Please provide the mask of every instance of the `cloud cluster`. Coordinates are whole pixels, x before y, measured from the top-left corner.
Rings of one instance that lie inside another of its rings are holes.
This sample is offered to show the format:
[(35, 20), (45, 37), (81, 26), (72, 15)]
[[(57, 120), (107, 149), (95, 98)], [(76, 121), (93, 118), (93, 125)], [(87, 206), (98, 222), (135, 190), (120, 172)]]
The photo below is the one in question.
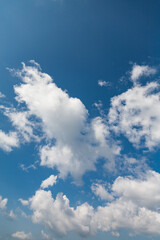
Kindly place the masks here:
[(135, 233), (156, 234), (160, 235), (160, 215), (159, 211), (160, 203), (160, 192), (159, 188), (160, 180), (160, 174), (153, 171), (148, 171), (147, 173), (137, 179), (132, 177), (118, 177), (111, 186), (111, 198), (107, 201), (105, 206), (100, 206), (95, 209), (87, 203), (85, 203), (74, 208), (70, 206), (69, 199), (60, 192), (55, 199), (52, 196), (51, 191), (46, 191), (41, 189), (37, 191), (33, 197), (29, 199), (30, 208), (33, 212), (32, 218), (33, 222), (41, 224), (45, 226), (58, 236), (63, 236), (71, 231), (81, 236), (85, 236), (94, 235), (98, 230), (116, 233), (116, 231), (122, 228), (126, 228)]
[(159, 145), (160, 141), (160, 133), (159, 135), (160, 127), (159, 123), (160, 121), (160, 99), (159, 84), (156, 82), (151, 82), (144, 86), (137, 85), (118, 96), (111, 98), (111, 107), (109, 113), (109, 121), (113, 130), (118, 134), (120, 133), (126, 136), (129, 140), (131, 142), (137, 147), (146, 147), (150, 149), (150, 150), (154, 147)]
[(86, 203), (77, 207), (78, 208), (74, 209), (69, 205), (69, 201), (67, 197), (61, 193), (60, 192), (54, 200), (50, 191), (38, 190), (35, 194), (31, 199), (29, 199), (30, 203), (30, 207), (33, 212), (34, 212), (32, 218), (34, 223), (37, 223), (42, 224), (48, 228), (53, 232), (60, 236), (64, 236), (68, 231), (71, 231), (76, 233), (82, 236), (86, 236), (94, 231), (90, 225), (90, 223), (92, 220), (93, 212), (93, 208)]
[(59, 176), (64, 179), (69, 174), (73, 176), (75, 182), (80, 183), (81, 181), (81, 177), (87, 170), (95, 170), (95, 165), (99, 158), (104, 158), (106, 162), (105, 166), (112, 170), (114, 169), (115, 156), (120, 154), (120, 148), (111, 138), (110, 133), (105, 120), (100, 117), (89, 119), (88, 112), (83, 103), (77, 98), (70, 97), (66, 91), (60, 88), (54, 83), (52, 78), (47, 74), (42, 72), (39, 65), (32, 61), (32, 66), (26, 66), (23, 62), (23, 66), (21, 70), (10, 70), (23, 81), (21, 84), (14, 86), (14, 90), (16, 95), (16, 101), (23, 107), (18, 111), (15, 109), (4, 108), (4, 114), (9, 117), (12, 124), (27, 142), (33, 140), (39, 141), (41, 140), (39, 136), (34, 134), (35, 129), (41, 129), (43, 134), (42, 138), (46, 140), (47, 144), (43, 144), (39, 149), (41, 161), (40, 164), (47, 167), (52, 168), (56, 167), (60, 174)]
[[(90, 118), (87, 110), (83, 103), (77, 98), (70, 97), (68, 93), (57, 86), (50, 75), (43, 73), (38, 63), (32, 60), (31, 65), (27, 66), (23, 63), (22, 70), (12, 70), (16, 76), (20, 78), (22, 82), (14, 87), (18, 108), (1, 106), (2, 111), (10, 120), (14, 129), (8, 133), (6, 133), (0, 130), (0, 148), (6, 151), (11, 151), (13, 147), (17, 147), (26, 142), (36, 141), (38, 148), (40, 160), (40, 165), (58, 170), (58, 177), (65, 179), (68, 175), (72, 176), (76, 184), (81, 184), (81, 178), (88, 171), (96, 170), (96, 165), (99, 159), (104, 159), (104, 164), (103, 168), (112, 171), (116, 168), (116, 160), (123, 161), (122, 165), (127, 168), (132, 170), (134, 165), (138, 176), (137, 178), (130, 177), (118, 177), (111, 185), (98, 181), (91, 186), (91, 191), (103, 204), (94, 209), (88, 202), (84, 203), (75, 207), (70, 206), (70, 200), (62, 193), (58, 193), (54, 199), (50, 190), (45, 190), (57, 183), (57, 176), (52, 175), (41, 182), (40, 189), (36, 191), (35, 195), (27, 200), (19, 199), (22, 205), (29, 207), (32, 212), (32, 219), (34, 223), (40, 224), (58, 236), (64, 236), (69, 232), (73, 232), (81, 236), (92, 236), (98, 231), (109, 231), (114, 236), (119, 236), (119, 229), (126, 228), (135, 233), (160, 234), (160, 192), (159, 188), (160, 182), (160, 174), (153, 171), (147, 171), (146, 165), (142, 165), (145, 170), (142, 174), (140, 163), (135, 158), (120, 154), (121, 149), (118, 142), (113, 139), (113, 132), (117, 138), (122, 133), (136, 148), (145, 147), (151, 150), (160, 145), (160, 85), (156, 82), (151, 82), (143, 86), (137, 83), (138, 79), (143, 76), (150, 76), (156, 73), (156, 69), (148, 66), (144, 66), (134, 65), (130, 77), (134, 84), (132, 88), (121, 94), (112, 98), (108, 116), (101, 114), (101, 116)], [(32, 233), (17, 232), (12, 234), (12, 237), (20, 239), (31, 239)], [(7, 200), (0, 197), (0, 209), (6, 209)], [(41, 234), (44, 239), (49, 239), (49, 235), (42, 230)], [(35, 168), (36, 163), (27, 167), (20, 165), (25, 170), (31, 168)], [(13, 219), (15, 216), (13, 210), (9, 214)], [(99, 82), (100, 87), (106, 85), (106, 82)]]

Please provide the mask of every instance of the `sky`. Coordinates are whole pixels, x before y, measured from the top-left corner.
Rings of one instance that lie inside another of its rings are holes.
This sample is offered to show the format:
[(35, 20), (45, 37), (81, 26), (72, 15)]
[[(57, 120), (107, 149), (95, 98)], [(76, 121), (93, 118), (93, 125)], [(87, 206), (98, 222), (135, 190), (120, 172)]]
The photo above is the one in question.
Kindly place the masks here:
[(38, 0), (0, 0), (0, 7), (0, 168), (0, 239), (7, 240), (22, 239), (41, 240), (45, 239), (56, 240), (116, 240), (158, 240), (160, 236), (160, 125), (160, 57), (160, 1), (156, 0)]

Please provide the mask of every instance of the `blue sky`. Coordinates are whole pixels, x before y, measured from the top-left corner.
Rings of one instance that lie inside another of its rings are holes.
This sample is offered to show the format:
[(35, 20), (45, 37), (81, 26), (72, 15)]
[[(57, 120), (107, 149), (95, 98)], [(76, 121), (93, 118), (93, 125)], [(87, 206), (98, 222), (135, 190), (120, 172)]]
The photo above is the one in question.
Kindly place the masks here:
[(66, 240), (73, 239), (100, 239), (119, 240), (159, 239), (160, 230), (160, 166), (159, 162), (160, 154), (159, 146), (160, 142), (160, 77), (160, 21), (159, 17), (160, 1), (142, 0), (129, 1), (124, 0), (0, 0), (0, 8), (0, 140), (0, 239), (6, 240), (21, 239), (62, 239)]

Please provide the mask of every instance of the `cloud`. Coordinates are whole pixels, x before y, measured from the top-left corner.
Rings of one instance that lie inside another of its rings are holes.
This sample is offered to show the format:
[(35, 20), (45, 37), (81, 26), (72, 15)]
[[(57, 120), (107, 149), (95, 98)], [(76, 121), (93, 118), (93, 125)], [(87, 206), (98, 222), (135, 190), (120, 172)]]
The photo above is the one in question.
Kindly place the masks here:
[(34, 163), (27, 166), (23, 165), (25, 164), (20, 164), (19, 166), (23, 171), (28, 172), (29, 169), (35, 169), (33, 170), (37, 169), (37, 166), (39, 161), (35, 161)]
[(26, 234), (25, 232), (21, 231), (17, 231), (17, 232), (12, 234), (12, 237), (18, 239), (26, 240), (27, 239), (31, 239), (32, 235), (31, 233)]
[(39, 137), (34, 135), (33, 130), (34, 126), (34, 122), (28, 119), (30, 118), (29, 113), (26, 111), (17, 111), (16, 109), (8, 108), (4, 108), (4, 113), (10, 120), (12, 124), (16, 129), (18, 133), (18, 135), (22, 136), (24, 142), (31, 142), (29, 141), (34, 140), (39, 141), (40, 139)]
[(6, 207), (8, 200), (7, 198), (2, 199), (2, 196), (0, 196), (0, 209), (6, 209)]
[(51, 176), (43, 181), (42, 180), (41, 187), (43, 189), (44, 189), (54, 185), (55, 183), (56, 185), (57, 180), (57, 176), (51, 175)]
[[(160, 221), (160, 215), (158, 210), (160, 205), (160, 193), (159, 188), (160, 178), (160, 174), (153, 171), (147, 171), (144, 175), (137, 179), (135, 179), (132, 177), (118, 177), (115, 181), (112, 186), (112, 195), (115, 196), (115, 200), (108, 204), (104, 207), (98, 207), (96, 214), (96, 219), (99, 224), (99, 228), (103, 231), (116, 230), (122, 228), (130, 229), (138, 233), (152, 234), (156, 234), (160, 235), (160, 229), (159, 231)], [(152, 199), (154, 195), (154, 200)]]
[(160, 215), (159, 211), (160, 205), (160, 192), (159, 188), (160, 182), (160, 174), (153, 171), (148, 171), (137, 179), (130, 176), (126, 177), (118, 177), (113, 183), (110, 188), (112, 198), (107, 199), (105, 206), (99, 206), (95, 209), (87, 203), (80, 205), (75, 208), (71, 207), (69, 200), (66, 196), (59, 192), (54, 200), (50, 191), (46, 191), (41, 189), (37, 191), (33, 197), (29, 199), (30, 208), (33, 212), (32, 218), (33, 222), (41, 224), (45, 226), (55, 234), (58, 236), (63, 236), (67, 234), (67, 232), (72, 232), (85, 237), (94, 235), (98, 231), (104, 231), (109, 232), (118, 237), (117, 230), (123, 229), (127, 229), (136, 233), (151, 234), (160, 235)]
[(27, 206), (29, 204), (28, 200), (24, 200), (20, 198), (18, 200), (20, 201), (23, 206)]
[(5, 98), (5, 95), (4, 94), (0, 92), (0, 98)]
[(112, 235), (116, 237), (120, 237), (120, 236), (119, 232), (112, 232)]
[(13, 210), (10, 210), (8, 215), (8, 219), (9, 218), (13, 220), (17, 218), (18, 217), (14, 214)]
[(9, 152), (12, 151), (12, 148), (20, 146), (19, 145), (19, 140), (16, 132), (10, 131), (8, 134), (4, 132), (1, 129), (0, 131), (0, 148), (5, 151)]
[(159, 123), (160, 121), (160, 90), (159, 92), (160, 87), (157, 82), (152, 82), (144, 86), (137, 85), (118, 96), (111, 98), (111, 107), (109, 113), (109, 118), (110, 126), (115, 133), (119, 134), (121, 133), (127, 137), (132, 144), (137, 147), (146, 147), (151, 150), (154, 146), (159, 146), (160, 140), (160, 133), (159, 135), (160, 127)]
[(42, 230), (41, 233), (43, 239), (50, 239), (49, 235)]
[(137, 179), (130, 178), (124, 177), (119, 177), (117, 178), (112, 186), (112, 190), (116, 193), (116, 196), (123, 197), (123, 199), (127, 199), (130, 200), (141, 207), (145, 207), (150, 209), (151, 210), (158, 210), (160, 207), (160, 191), (159, 187), (160, 179), (160, 174), (153, 171), (148, 171), (147, 174), (142, 174), (141, 178)]
[[(106, 162), (105, 166), (110, 170), (114, 169), (115, 156), (120, 154), (120, 147), (111, 138), (110, 133), (105, 120), (100, 117), (89, 119), (88, 112), (83, 103), (77, 98), (73, 98), (68, 95), (67, 92), (58, 87), (53, 81), (53, 79), (47, 74), (42, 72), (40, 66), (33, 61), (30, 62), (35, 65), (27, 66), (23, 63), (23, 68), (17, 71), (12, 69), (11, 71), (22, 80), (21, 84), (14, 86), (14, 90), (16, 95), (16, 100), (20, 107), (22, 103), (22, 110), (6, 110), (5, 113), (10, 119), (12, 123), (24, 137), (26, 141), (30, 141), (35, 138), (34, 129), (42, 129), (43, 137), (46, 140), (47, 144), (40, 147), (40, 156), (41, 160), (40, 165), (49, 167), (50, 168), (56, 168), (60, 172), (59, 177), (64, 178), (70, 174), (78, 185), (81, 181), (81, 177), (87, 170), (96, 170), (95, 165), (99, 158), (104, 158)], [(21, 117), (23, 121), (20, 121)]]
[(106, 190), (104, 185), (98, 183), (94, 183), (93, 185), (92, 183), (91, 189), (94, 194), (99, 197), (103, 200), (113, 200), (113, 196)]
[(75, 232), (76, 233), (81, 236), (87, 236), (93, 233), (94, 231), (90, 223), (93, 215), (93, 208), (86, 203), (77, 207), (75, 210), (71, 207), (69, 205), (69, 201), (67, 197), (61, 193), (57, 195), (56, 199), (53, 199), (50, 191), (38, 190), (32, 198), (30, 198), (30, 207), (33, 212), (34, 212), (32, 218), (33, 222), (36, 223), (43, 224), (55, 234), (59, 236), (64, 236), (69, 231)]
[(104, 87), (110, 86), (110, 82), (107, 82), (103, 80), (98, 80), (98, 85), (101, 87), (106, 86)]
[(157, 71), (156, 68), (148, 66), (149, 65), (145, 65), (139, 66), (141, 65), (134, 64), (132, 70), (130, 74), (132, 76), (130, 76), (132, 81), (135, 82), (140, 78), (143, 76), (148, 77), (152, 75), (156, 74)]

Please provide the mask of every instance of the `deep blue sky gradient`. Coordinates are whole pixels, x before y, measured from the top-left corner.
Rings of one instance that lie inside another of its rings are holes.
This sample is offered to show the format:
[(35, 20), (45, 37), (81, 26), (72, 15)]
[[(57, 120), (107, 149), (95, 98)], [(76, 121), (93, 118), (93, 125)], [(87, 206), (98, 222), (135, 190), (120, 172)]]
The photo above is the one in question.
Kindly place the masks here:
[[(33, 59), (39, 63), (44, 71), (53, 77), (57, 85), (63, 89), (67, 89), (70, 96), (79, 98), (84, 104), (89, 111), (91, 117), (96, 116), (98, 113), (93, 104), (101, 99), (107, 112), (110, 105), (110, 98), (123, 92), (131, 86), (131, 82), (120, 81), (121, 77), (125, 75), (127, 71), (131, 69), (131, 63), (143, 64), (158, 65), (160, 61), (160, 0), (153, 0), (69, 0), (0, 0), (0, 91), (6, 95), (8, 102), (14, 102), (14, 98), (13, 85), (18, 84), (20, 79), (14, 78), (5, 68), (21, 68), (20, 63)], [(9, 207), (18, 207), (16, 200), (20, 197), (26, 199), (34, 194), (41, 181), (56, 171), (42, 167), (35, 170), (29, 168), (29, 173), (22, 171), (19, 165), (23, 163), (27, 166), (38, 160), (39, 162), (39, 157), (36, 153), (36, 144), (26, 145), (7, 154), (0, 150), (0, 194), (10, 199), (8, 203)], [(92, 198), (90, 190), (91, 180), (98, 176), (93, 173), (86, 173), (84, 178), (87, 185), (77, 188), (69, 177), (64, 184), (63, 180), (59, 180), (59, 185), (56, 185), (54, 194), (60, 191), (64, 192), (71, 200), (71, 205), (75, 206), (80, 197), (82, 202), (87, 201), (96, 206), (96, 201)], [(158, 171), (160, 170), (159, 157), (159, 151), (150, 156), (150, 165)], [(8, 237), (13, 232), (16, 225), (17, 231), (20, 223), (25, 224), (25, 219), (10, 224), (10, 229), (8, 229)], [(110, 88), (99, 88), (96, 82), (100, 79), (111, 82)], [(106, 239), (111, 240), (116, 238), (109, 234), (101, 233), (95, 237), (90, 239)], [(7, 220), (0, 224), (0, 235), (5, 236)], [(2, 116), (1, 126), (2, 130), (9, 129), (8, 121)], [(136, 240), (143, 239), (159, 239), (156, 237), (137, 236), (132, 238)], [(35, 226), (31, 226), (27, 222), (25, 231), (34, 231)], [(126, 139), (126, 143), (124, 151), (129, 150), (134, 151)], [(119, 239), (128, 239), (125, 231)], [(110, 177), (106, 174), (103, 179), (109, 179)], [(87, 193), (85, 195), (81, 193), (82, 189)], [(0, 215), (0, 222), (5, 220)], [(111, 181), (117, 176), (111, 176)]]

